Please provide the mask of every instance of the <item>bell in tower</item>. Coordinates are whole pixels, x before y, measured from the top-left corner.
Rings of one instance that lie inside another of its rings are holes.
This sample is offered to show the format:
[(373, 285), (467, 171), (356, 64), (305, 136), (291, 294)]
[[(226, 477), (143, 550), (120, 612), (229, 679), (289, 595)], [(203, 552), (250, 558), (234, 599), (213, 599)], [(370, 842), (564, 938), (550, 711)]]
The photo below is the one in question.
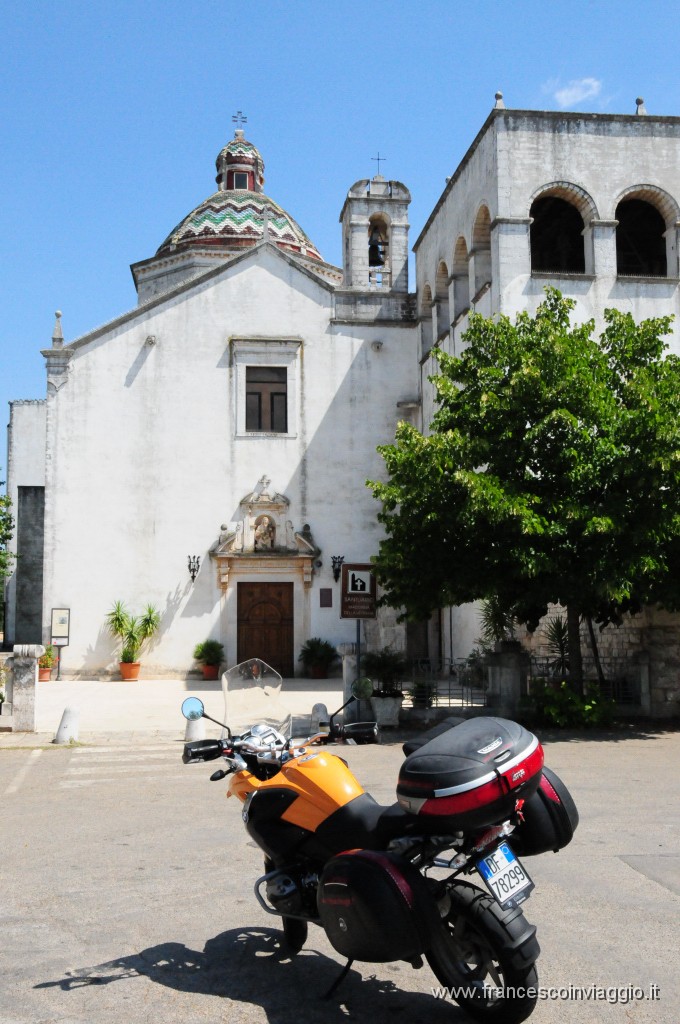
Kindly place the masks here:
[(370, 231), (369, 240), (369, 267), (383, 267), (385, 264), (385, 247), (386, 241), (377, 225), (373, 225)]

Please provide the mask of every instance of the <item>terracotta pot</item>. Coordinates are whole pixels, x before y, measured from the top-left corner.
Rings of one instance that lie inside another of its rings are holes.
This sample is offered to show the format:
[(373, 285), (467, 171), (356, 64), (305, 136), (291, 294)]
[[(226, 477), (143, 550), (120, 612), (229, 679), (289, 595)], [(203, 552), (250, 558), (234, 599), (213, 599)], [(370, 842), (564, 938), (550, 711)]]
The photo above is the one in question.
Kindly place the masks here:
[(132, 680), (137, 680), (139, 676), (141, 664), (139, 662), (127, 663), (121, 662), (119, 665), (121, 676), (123, 681)]
[(44, 668), (38, 667), (38, 677), (39, 681), (49, 681), (51, 678), (51, 668)]
[(328, 671), (326, 666), (322, 665), (314, 665), (314, 664), (310, 666), (310, 677), (314, 679), (324, 679), (328, 678)]
[(202, 667), (203, 678), (206, 680), (214, 680), (218, 679), (219, 675), (219, 665), (211, 665), (203, 664)]

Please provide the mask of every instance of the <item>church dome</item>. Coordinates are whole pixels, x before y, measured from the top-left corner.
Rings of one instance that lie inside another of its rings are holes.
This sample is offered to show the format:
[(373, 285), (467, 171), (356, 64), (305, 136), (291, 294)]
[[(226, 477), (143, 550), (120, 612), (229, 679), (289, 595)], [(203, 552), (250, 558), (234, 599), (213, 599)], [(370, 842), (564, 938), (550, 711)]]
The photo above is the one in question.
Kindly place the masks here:
[(170, 233), (158, 249), (157, 255), (166, 255), (191, 249), (207, 247), (236, 252), (252, 246), (265, 239), (285, 250), (323, 262), (321, 255), (293, 218), (262, 191), (264, 183), (264, 162), (257, 148), (245, 139), (242, 130), (237, 130), (234, 138), (220, 152), (216, 160), (218, 191), (206, 199), (182, 220)]

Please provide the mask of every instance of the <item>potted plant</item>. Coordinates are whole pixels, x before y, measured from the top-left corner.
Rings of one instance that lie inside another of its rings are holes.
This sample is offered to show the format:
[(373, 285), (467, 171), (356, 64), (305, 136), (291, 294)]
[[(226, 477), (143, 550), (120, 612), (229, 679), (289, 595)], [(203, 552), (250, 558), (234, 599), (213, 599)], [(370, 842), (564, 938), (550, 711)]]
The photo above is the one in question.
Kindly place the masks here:
[(329, 669), (333, 663), (339, 659), (338, 653), (333, 645), (327, 641), (320, 638), (311, 638), (302, 646), (298, 660), (302, 662), (310, 678), (327, 678)]
[(371, 702), (373, 715), (380, 726), (395, 727), (399, 724), (399, 714), (403, 698), (402, 691), (398, 685), (407, 667), (406, 660), (401, 652), (395, 651), (387, 646), (377, 652), (368, 652), (362, 656), (363, 669), (373, 681), (374, 687)]
[(431, 708), (434, 704), (436, 685), (434, 682), (420, 680), (414, 683), (412, 688), (408, 692), (411, 698), (413, 708), (422, 710)]
[(209, 639), (197, 644), (194, 649), (193, 658), (201, 664), (204, 679), (209, 680), (213, 680), (218, 678), (220, 664), (222, 663), (224, 654), (224, 646), (218, 641), (214, 639)]
[(160, 613), (153, 605), (148, 604), (143, 614), (139, 616), (132, 616), (122, 602), (116, 601), (106, 617), (106, 624), (111, 635), (123, 641), (119, 665), (122, 678), (126, 680), (138, 680), (140, 670), (139, 653), (144, 642), (152, 637), (158, 630), (160, 623)]
[(38, 659), (38, 677), (39, 681), (49, 681), (51, 677), (51, 671), (57, 661), (57, 654), (54, 647), (51, 644), (46, 646), (44, 654)]

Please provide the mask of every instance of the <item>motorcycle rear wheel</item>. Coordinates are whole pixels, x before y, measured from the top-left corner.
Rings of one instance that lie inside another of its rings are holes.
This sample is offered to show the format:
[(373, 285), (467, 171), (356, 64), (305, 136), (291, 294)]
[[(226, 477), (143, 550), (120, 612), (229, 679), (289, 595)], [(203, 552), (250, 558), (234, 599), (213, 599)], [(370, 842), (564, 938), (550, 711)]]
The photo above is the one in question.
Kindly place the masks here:
[[(443, 927), (426, 956), (429, 964), (440, 983), (448, 989), (452, 999), (476, 1020), (487, 1023), (519, 1024), (531, 1015), (537, 1000), (538, 977), (534, 963), (540, 951), (533, 927), (528, 924), (520, 910), (503, 911), (491, 896), (471, 884), (459, 882), (448, 890), (452, 904), (442, 922)], [(496, 995), (496, 989), (505, 989), (506, 996)]]

